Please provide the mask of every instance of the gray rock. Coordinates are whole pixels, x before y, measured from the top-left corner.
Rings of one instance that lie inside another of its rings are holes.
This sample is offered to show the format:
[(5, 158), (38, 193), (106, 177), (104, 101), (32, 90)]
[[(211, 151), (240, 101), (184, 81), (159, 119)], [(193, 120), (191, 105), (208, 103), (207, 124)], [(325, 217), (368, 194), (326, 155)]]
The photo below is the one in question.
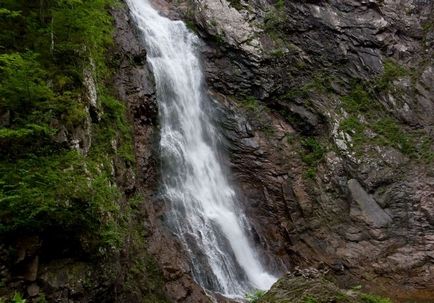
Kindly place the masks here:
[(363, 188), (357, 180), (352, 179), (348, 181), (348, 186), (352, 199), (356, 204), (351, 206), (351, 216), (357, 219), (361, 219), (367, 223), (375, 227), (383, 227), (391, 222), (391, 218)]
[(27, 287), (27, 293), (30, 297), (34, 297), (38, 296), (40, 291), (40, 287), (35, 283), (33, 283)]

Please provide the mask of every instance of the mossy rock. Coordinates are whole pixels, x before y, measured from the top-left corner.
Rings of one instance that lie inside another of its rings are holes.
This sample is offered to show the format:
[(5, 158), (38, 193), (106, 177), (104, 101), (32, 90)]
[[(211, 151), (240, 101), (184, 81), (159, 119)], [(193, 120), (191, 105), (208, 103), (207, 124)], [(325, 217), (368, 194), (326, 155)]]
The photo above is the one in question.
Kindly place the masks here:
[(301, 276), (285, 276), (275, 283), (272, 288), (259, 299), (256, 303), (331, 303), (329, 302), (338, 303), (392, 303), (389, 299), (382, 298), (374, 295), (370, 295), (354, 290), (345, 290), (341, 289), (332, 282), (322, 277), (314, 278), (312, 279)]

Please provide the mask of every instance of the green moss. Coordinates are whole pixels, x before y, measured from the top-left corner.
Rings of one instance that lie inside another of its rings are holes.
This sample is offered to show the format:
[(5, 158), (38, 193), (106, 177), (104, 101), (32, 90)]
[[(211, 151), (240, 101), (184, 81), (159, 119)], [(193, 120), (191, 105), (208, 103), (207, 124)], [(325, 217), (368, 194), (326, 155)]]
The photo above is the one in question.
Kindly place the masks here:
[(260, 299), (265, 295), (266, 291), (260, 290), (257, 289), (245, 295), (245, 299), (250, 303), (255, 303), (259, 302)]
[(272, 50), (270, 54), (271, 56), (275, 58), (279, 58), (285, 56), (285, 50), (282, 48), (278, 48), (273, 50)]
[(198, 31), (198, 30), (197, 26), (195, 22), (191, 20), (185, 20), (185, 23), (188, 29), (189, 29), (193, 32), (197, 33)]
[(263, 27), (264, 31), (273, 41), (279, 45), (284, 45), (286, 40), (284, 35), (285, 25), (287, 20), (287, 16), (285, 12), (281, 9), (271, 8), (266, 14)]
[(247, 96), (245, 99), (240, 102), (241, 106), (245, 109), (253, 112), (257, 112), (261, 110), (261, 107), (258, 100), (255, 97), (251, 96)]
[[(167, 303), (170, 301), (165, 297), (164, 290), (164, 284), (163, 275), (158, 265), (153, 257), (147, 253), (144, 240), (146, 236), (144, 233), (142, 219), (139, 212), (138, 212), (129, 217), (139, 219), (130, 225), (129, 234), (129, 241), (130, 245), (129, 250), (134, 254), (134, 258), (129, 261), (124, 287), (126, 296), (123, 301), (125, 302), (138, 301), (145, 303)], [(135, 197), (140, 200), (139, 196)]]
[[(382, 105), (376, 99), (376, 92), (374, 88), (380, 88), (385, 89), (395, 78), (408, 74), (405, 70), (391, 61), (386, 61), (384, 69), (384, 74), (379, 77), (380, 81), (362, 83), (358, 82), (354, 83), (348, 94), (341, 98), (342, 106), (349, 116), (340, 123), (340, 129), (352, 136), (354, 149), (359, 152), (363, 146), (370, 144), (375, 144), (385, 146), (391, 146), (399, 150), (404, 154), (424, 162), (429, 162), (433, 160), (433, 154), (432, 145), (426, 134), (404, 128), (397, 119), (390, 115)], [(364, 132), (369, 129), (377, 134), (374, 139), (367, 137)]]
[(362, 84), (355, 84), (352, 88), (348, 95), (342, 97), (342, 102), (344, 107), (348, 112), (353, 113), (365, 113), (373, 110), (378, 109), (378, 105), (367, 90)]
[(275, 4), (276, 9), (280, 11), (284, 10), (285, 6), (285, 0), (277, 0)]
[(370, 294), (363, 293), (358, 290), (347, 290), (339, 288), (338, 286), (331, 281), (326, 279), (325, 277), (312, 279), (308, 279), (301, 277), (283, 277), (277, 281), (269, 291), (262, 295), (258, 302), (263, 303), (327, 303), (331, 302), (342, 303), (392, 303), (389, 299), (384, 298)]
[(305, 297), (304, 296), (303, 303), (318, 303), (318, 300), (314, 297), (309, 295)]
[(358, 118), (354, 116), (349, 116), (349, 117), (345, 119), (341, 122), (340, 127), (341, 130), (354, 135), (362, 135), (364, 129), (365, 129), (364, 125), (360, 122)]
[(301, 144), (303, 148), (303, 153), (302, 151), (301, 157), (302, 161), (308, 166), (307, 170), (305, 172), (305, 176), (308, 178), (314, 178), (316, 174), (316, 170), (318, 165), (322, 160), (326, 152), (326, 148), (318, 141), (313, 137), (306, 137), (308, 138), (302, 139)]
[[(134, 155), (131, 128), (126, 118), (126, 110), (122, 103), (113, 98), (106, 81), (109, 76), (107, 49), (112, 43), (112, 19), (107, 8), (116, 1), (108, 0), (70, 1), (55, 0), (35, 3), (22, 0), (4, 0), (2, 4), (0, 26), (7, 29), (0, 34), (0, 43), (4, 52), (0, 57), (0, 108), (10, 113), (10, 123), (0, 129), (0, 210), (0, 236), (7, 237), (28, 232), (45, 234), (55, 230), (66, 237), (87, 238), (86, 243), (99, 251), (105, 251), (122, 245), (123, 226), (120, 208), (121, 193), (115, 184), (112, 164), (115, 157), (125, 160), (126, 164), (134, 162)], [(85, 120), (90, 118), (85, 102), (86, 89), (83, 84), (83, 69), (90, 67), (92, 62), (95, 67), (94, 73), (101, 110), (99, 120), (91, 122), (92, 143), (87, 157), (56, 142), (55, 136), (63, 126), (70, 134), (83, 125)]]
[(11, 303), (26, 303), (27, 301), (27, 300), (23, 298), (23, 297), (20, 293), (16, 292), (13, 297), (11, 301)]
[(304, 175), (305, 177), (309, 179), (314, 179), (316, 175), (317, 170), (316, 167), (309, 167), (305, 170)]
[(315, 138), (311, 137), (304, 139), (301, 142), (302, 146), (305, 150), (305, 153), (302, 155), (302, 159), (307, 165), (312, 166), (316, 166), (322, 159), (324, 155), (326, 150)]
[(434, 160), (434, 152), (433, 145), (434, 147), (433, 139), (423, 134), (418, 138), (420, 138), (419, 143), (416, 148), (417, 152), (416, 151), (417, 158), (425, 162), (426, 163), (432, 163)]
[(241, 108), (245, 110), (248, 117), (250, 121), (256, 129), (260, 130), (266, 137), (272, 137), (275, 132), (271, 119), (266, 114), (270, 109), (262, 103), (256, 98), (253, 96), (246, 96), (245, 99), (238, 102)]
[(365, 303), (392, 303), (392, 301), (390, 299), (370, 294), (361, 294), (361, 301)]
[(343, 120), (340, 124), (340, 130), (341, 130), (350, 135), (353, 141), (353, 145), (358, 149), (362, 143), (363, 144), (367, 140), (365, 135), (364, 132), (366, 128), (364, 124), (360, 122), (360, 121), (356, 116), (352, 115), (349, 116), (349, 117)]
[(404, 154), (411, 155), (416, 152), (414, 143), (412, 138), (405, 132), (401, 128), (395, 120), (389, 117), (384, 117), (376, 121), (372, 126), (373, 129), (376, 133), (381, 135), (380, 142), (384, 145), (389, 145), (401, 150)]
[(322, 72), (317, 72), (319, 73), (314, 73), (310, 81), (305, 84), (302, 89), (305, 91), (319, 93), (325, 94), (332, 91), (331, 82), (333, 79), (333, 77)]
[(0, 162), (0, 170), (3, 177), (0, 189), (0, 215), (1, 221), (0, 234), (11, 233), (23, 233), (30, 232), (43, 233), (55, 228), (69, 234), (91, 231), (100, 240), (100, 244), (113, 246), (114, 234), (109, 232), (111, 226), (115, 224), (113, 217), (119, 212), (118, 201), (120, 197), (120, 193), (110, 175), (110, 165), (108, 159), (106, 165), (101, 166), (99, 162), (84, 157), (74, 151), (68, 151), (60, 154), (44, 157), (30, 157), (18, 160), (14, 163)]
[(280, 97), (281, 100), (286, 100), (291, 101), (299, 98), (306, 99), (306, 104), (309, 104), (309, 96), (312, 94), (327, 94), (332, 92), (332, 88), (331, 83), (334, 77), (327, 76), (322, 73), (316, 73), (312, 75), (311, 79), (302, 85), (288, 90), (283, 94)]
[(376, 80), (376, 87), (381, 90), (386, 90), (390, 88), (393, 83), (393, 81), (401, 77), (408, 75), (409, 73), (405, 68), (399, 65), (394, 61), (390, 59), (389, 59), (384, 62), (383, 66), (384, 70), (384, 71), (380, 77)]
[(242, 5), (240, 0), (229, 0), (230, 5), (234, 8), (238, 10), (242, 10), (243, 9), (243, 5)]

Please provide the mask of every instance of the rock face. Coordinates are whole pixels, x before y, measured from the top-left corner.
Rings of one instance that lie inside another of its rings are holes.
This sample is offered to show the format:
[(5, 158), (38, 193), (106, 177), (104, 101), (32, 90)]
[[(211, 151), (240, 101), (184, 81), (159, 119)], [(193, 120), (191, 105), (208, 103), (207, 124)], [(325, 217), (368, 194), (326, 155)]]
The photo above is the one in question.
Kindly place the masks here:
[(349, 286), (362, 283), (376, 291), (398, 298), (433, 298), (434, 257), (432, 253), (434, 246), (434, 183), (433, 156), (434, 120), (433, 3), (428, 1), (279, 1), (275, 3), (264, 1), (210, 1), (158, 3), (170, 17), (186, 19), (203, 39), (203, 63), (210, 93), (219, 104), (217, 120), (224, 134), (234, 181), (237, 185), (247, 213), (252, 223), (256, 244), (265, 247), (264, 258), (276, 272), (283, 272), (297, 265), (327, 265), (342, 285)]
[(391, 302), (386, 299), (376, 296), (366, 294), (354, 289), (350, 290), (340, 289), (323, 274), (320, 271), (310, 268), (302, 270), (297, 270), (291, 274), (287, 274), (274, 284), (272, 288), (264, 295), (258, 298), (257, 302), (262, 303), (296, 303), (315, 302), (319, 303), (324, 302), (350, 303), (365, 302)]

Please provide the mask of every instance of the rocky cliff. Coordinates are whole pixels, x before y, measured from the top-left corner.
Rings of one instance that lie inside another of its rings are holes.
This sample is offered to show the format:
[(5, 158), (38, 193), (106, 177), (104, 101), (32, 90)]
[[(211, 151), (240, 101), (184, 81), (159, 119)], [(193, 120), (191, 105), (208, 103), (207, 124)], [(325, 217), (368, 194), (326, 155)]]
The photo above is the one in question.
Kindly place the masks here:
[(221, 106), (221, 115), (217, 118), (225, 135), (234, 179), (245, 198), (245, 207), (254, 225), (257, 244), (266, 247), (270, 266), (277, 270), (290, 269), (297, 265), (324, 266), (332, 268), (337, 279), (346, 286), (361, 283), (378, 292), (400, 299), (433, 297), (433, 217), (434, 213), (433, 160), (434, 75), (433, 64), (433, 3), (428, 1), (280, 1), (273, 3), (262, 1), (205, 1), (156, 3), (171, 18), (183, 18), (203, 39), (203, 61), (210, 93)]
[[(263, 258), (275, 273), (282, 274), (297, 267), (315, 267), (327, 272), (327, 278), (347, 289), (361, 284), (366, 289), (400, 300), (428, 301), (434, 298), (434, 8), (432, 1), (416, 0), (327, 1), (199, 0), (165, 2), (161, 0), (154, 3), (168, 17), (182, 20), (202, 38), (201, 52), (210, 96), (215, 100), (215, 122), (221, 129), (234, 183), (253, 228), (252, 233), (257, 245), (265, 248)], [(26, 49), (31, 48), (47, 60), (37, 59), (49, 72), (38, 71), (30, 74), (45, 80), (29, 80), (46, 99), (49, 89), (76, 107), (47, 108), (38, 103), (29, 120), (45, 112), (56, 112), (46, 120), (51, 132), (26, 124), (26, 135), (3, 130), (24, 128), (18, 118), (28, 117), (12, 106), (0, 109), (2, 161), (2, 194), (0, 264), (1, 283), (0, 300), (21, 291), (32, 302), (87, 302), (209, 302), (209, 298), (192, 279), (190, 266), (182, 247), (164, 225), (165, 203), (157, 196), (159, 175), (158, 136), (158, 112), (152, 73), (146, 64), (146, 51), (125, 6), (111, 5), (114, 41), (105, 56), (113, 77), (97, 77), (100, 67), (89, 54), (102, 56), (101, 50), (88, 52), (91, 42), (81, 40), (84, 29), (76, 36), (53, 25), (59, 19), (71, 28), (59, 12), (54, 21), (47, 8), (34, 5), (17, 15), (10, 7), (21, 5), (7, 1), (9, 12), (0, 10), (8, 18), (34, 17), (29, 24), (43, 24), (40, 41), (34, 42), (35, 33), (11, 19), (2, 20), (8, 30), (26, 34), (21, 46), (6, 34), (0, 37), (8, 53), (21, 51), (25, 60), (30, 60)], [(321, 296), (335, 297), (343, 291), (328, 282), (288, 276), (274, 286), (263, 302), (289, 300), (288, 289), (297, 284), (311, 290), (319, 285)], [(31, 206), (14, 208), (15, 192), (6, 179), (40, 189), (55, 188), (53, 204), (46, 205), (29, 194), (20, 199)], [(0, 62), (3, 98), (13, 98), (5, 77), (13, 60), (2, 55)], [(60, 181), (48, 183), (38, 175), (29, 179), (17, 172), (41, 171), (42, 163), (47, 167), (46, 175), (56, 177), (74, 190), (65, 191)], [(69, 150), (77, 151), (80, 158), (48, 158), (53, 154), (70, 155)], [(78, 191), (90, 182), (105, 192)], [(25, 219), (36, 206), (41, 215), (29, 223)], [(30, 226), (11, 225), (11, 214)], [(11, 66), (18, 70), (37, 69), (33, 65)], [(68, 39), (79, 44), (73, 52), (69, 48)], [(349, 302), (362, 298), (350, 291)], [(76, 224), (66, 225), (72, 218), (84, 218)], [(88, 229), (76, 229), (83, 221), (90, 225)], [(65, 69), (58, 71), (51, 66), (56, 64)], [(27, 145), (33, 140), (35, 149), (30, 150)], [(113, 96), (124, 102), (112, 102)], [(51, 186), (41, 187), (41, 180)]]

